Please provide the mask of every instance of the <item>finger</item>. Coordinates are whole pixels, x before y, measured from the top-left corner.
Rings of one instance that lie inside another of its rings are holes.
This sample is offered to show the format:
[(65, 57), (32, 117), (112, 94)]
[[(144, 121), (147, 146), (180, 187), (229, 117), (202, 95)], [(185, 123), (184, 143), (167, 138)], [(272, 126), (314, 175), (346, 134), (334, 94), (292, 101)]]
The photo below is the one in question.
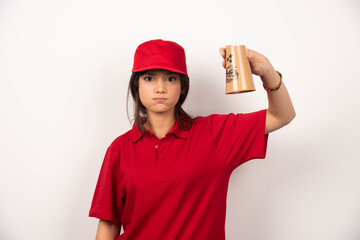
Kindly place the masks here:
[(250, 60), (250, 62), (255, 60), (255, 56), (253, 54), (249, 54), (247, 55), (249, 62)]
[(224, 56), (222, 57), (226, 58), (226, 48), (230, 47), (232, 45), (226, 45), (225, 48), (221, 48), (224, 49)]
[(226, 53), (225, 48), (220, 48), (219, 51), (221, 56), (225, 59), (226, 55)]
[(225, 70), (226, 68), (226, 63), (224, 59), (222, 62), (222, 65)]
[(248, 58), (249, 56), (249, 61), (251, 56), (252, 56), (251, 60), (256, 60), (254, 59), (261, 61), (265, 61), (267, 58), (263, 55), (260, 53), (250, 49), (246, 49), (248, 50), (247, 53)]
[(254, 57), (254, 55), (256, 52), (250, 49), (246, 48), (246, 53), (249, 60), (253, 59)]

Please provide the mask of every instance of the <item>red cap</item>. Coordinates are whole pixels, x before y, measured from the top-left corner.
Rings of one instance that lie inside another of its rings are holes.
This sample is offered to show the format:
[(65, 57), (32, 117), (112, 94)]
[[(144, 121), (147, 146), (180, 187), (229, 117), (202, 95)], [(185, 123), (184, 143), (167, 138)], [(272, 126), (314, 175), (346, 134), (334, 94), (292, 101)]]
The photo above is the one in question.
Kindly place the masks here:
[(185, 53), (184, 49), (178, 44), (174, 42), (170, 41), (165, 41), (160, 39), (156, 39), (145, 42), (139, 45), (136, 50), (134, 57), (134, 62), (132, 72), (137, 72), (154, 69), (161, 69), (169, 71), (187, 75), (187, 71)]

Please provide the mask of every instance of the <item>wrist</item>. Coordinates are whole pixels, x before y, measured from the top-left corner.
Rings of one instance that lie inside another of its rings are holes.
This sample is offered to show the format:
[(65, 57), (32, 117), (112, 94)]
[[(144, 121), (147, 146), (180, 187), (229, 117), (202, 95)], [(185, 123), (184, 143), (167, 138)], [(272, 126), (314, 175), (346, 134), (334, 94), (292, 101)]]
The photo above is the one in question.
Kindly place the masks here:
[(277, 86), (273, 88), (269, 88), (264, 85), (263, 84), (264, 89), (268, 92), (272, 92), (276, 91), (281, 87), (282, 83), (282, 74), (280, 72), (276, 71), (279, 75), (280, 78), (279, 82)]
[(267, 88), (271, 89), (276, 87), (277, 86), (278, 86), (280, 80), (280, 76), (278, 72), (273, 68), (270, 70), (265, 74), (260, 77), (262, 81), (264, 86)]

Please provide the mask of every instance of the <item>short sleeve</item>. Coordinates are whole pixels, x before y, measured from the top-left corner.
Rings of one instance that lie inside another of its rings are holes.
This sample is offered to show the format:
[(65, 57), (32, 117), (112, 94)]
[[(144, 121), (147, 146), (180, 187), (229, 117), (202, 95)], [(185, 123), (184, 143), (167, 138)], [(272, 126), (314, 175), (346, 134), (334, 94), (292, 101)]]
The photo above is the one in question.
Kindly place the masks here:
[(213, 114), (208, 117), (208, 124), (210, 133), (212, 136), (218, 151), (228, 166), (233, 170), (240, 165), (249, 160), (256, 158), (265, 158), (267, 148), (268, 134), (265, 135), (266, 109), (257, 112), (241, 114), (232, 114), (223, 115)]
[(121, 225), (121, 218), (124, 206), (124, 202), (122, 196), (122, 177), (120, 173), (120, 154), (119, 147), (113, 143), (107, 150), (103, 161), (99, 176), (95, 190), (89, 214), (90, 217), (95, 217), (104, 220), (110, 221)]

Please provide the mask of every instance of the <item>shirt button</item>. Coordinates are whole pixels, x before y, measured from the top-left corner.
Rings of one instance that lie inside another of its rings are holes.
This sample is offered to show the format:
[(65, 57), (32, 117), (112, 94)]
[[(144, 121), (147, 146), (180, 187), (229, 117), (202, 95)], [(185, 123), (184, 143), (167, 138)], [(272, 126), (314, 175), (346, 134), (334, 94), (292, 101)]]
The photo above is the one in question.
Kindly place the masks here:
[(158, 145), (155, 145), (155, 148), (158, 148)]

